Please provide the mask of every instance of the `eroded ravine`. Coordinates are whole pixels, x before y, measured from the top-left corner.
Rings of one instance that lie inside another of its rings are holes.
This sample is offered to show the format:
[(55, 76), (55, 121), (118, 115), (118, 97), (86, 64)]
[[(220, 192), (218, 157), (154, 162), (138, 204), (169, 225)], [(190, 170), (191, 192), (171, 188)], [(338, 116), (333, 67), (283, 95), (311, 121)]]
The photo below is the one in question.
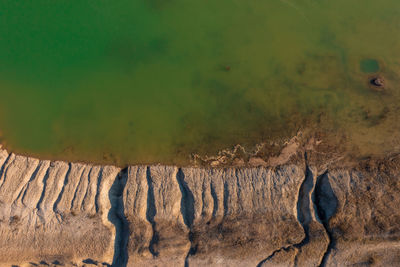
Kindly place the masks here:
[(329, 238), (329, 243), (320, 263), (320, 266), (322, 267), (326, 266), (328, 258), (332, 250), (335, 246), (335, 240), (332, 232), (329, 225), (329, 219), (335, 214), (338, 205), (338, 201), (334, 193), (329, 181), (328, 170), (322, 174), (323, 175), (318, 176), (313, 194), (313, 201), (315, 205), (316, 214), (323, 225), (327, 234)]
[(125, 217), (124, 207), (123, 196), (124, 189), (127, 181), (127, 169), (123, 169), (117, 176), (109, 191), (109, 196), (111, 207), (108, 216), (109, 220), (113, 223), (115, 228), (114, 247), (114, 254), (112, 264), (112, 266), (119, 267), (126, 267), (128, 260), (128, 256), (127, 247), (129, 235), (129, 225), (127, 220)]
[(193, 194), (184, 179), (184, 174), (181, 168), (178, 171), (176, 176), (182, 196), (181, 201), (181, 211), (183, 218), (185, 224), (189, 230), (188, 238), (190, 242), (190, 248), (185, 258), (185, 267), (189, 267), (189, 263), (188, 260), (190, 256), (196, 254), (196, 247), (193, 243), (193, 235), (192, 228), (194, 217), (194, 199)]
[(287, 252), (294, 251), (295, 255), (293, 265), (297, 267), (298, 254), (302, 247), (306, 245), (310, 242), (310, 224), (313, 219), (312, 216), (313, 208), (311, 204), (311, 194), (313, 191), (315, 186), (314, 175), (310, 168), (308, 164), (307, 155), (305, 152), (304, 156), (305, 164), (305, 168), (304, 179), (299, 189), (298, 194), (296, 206), (297, 214), (297, 219), (299, 223), (302, 227), (304, 232), (304, 238), (300, 242), (282, 247), (274, 251), (266, 258), (261, 261), (257, 266), (260, 267), (265, 265), (275, 257), (282, 252)]
[(149, 250), (153, 256), (153, 257), (157, 257), (159, 253), (157, 251), (155, 247), (157, 245), (159, 237), (156, 228), (156, 223), (154, 219), (155, 216), (157, 211), (156, 211), (154, 195), (154, 190), (153, 183), (151, 178), (150, 167), (146, 167), (146, 177), (148, 189), (147, 196), (147, 201), (146, 218), (151, 225), (152, 227), (152, 236), (151, 240), (149, 244)]

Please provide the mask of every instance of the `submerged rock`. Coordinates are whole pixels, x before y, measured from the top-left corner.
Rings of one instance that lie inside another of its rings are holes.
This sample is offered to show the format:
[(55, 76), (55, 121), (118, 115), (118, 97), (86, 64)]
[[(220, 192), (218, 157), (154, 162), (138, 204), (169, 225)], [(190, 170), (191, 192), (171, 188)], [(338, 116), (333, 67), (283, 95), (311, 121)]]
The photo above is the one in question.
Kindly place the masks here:
[(373, 86), (380, 87), (384, 87), (385, 83), (384, 79), (381, 77), (375, 77), (371, 79), (370, 82)]

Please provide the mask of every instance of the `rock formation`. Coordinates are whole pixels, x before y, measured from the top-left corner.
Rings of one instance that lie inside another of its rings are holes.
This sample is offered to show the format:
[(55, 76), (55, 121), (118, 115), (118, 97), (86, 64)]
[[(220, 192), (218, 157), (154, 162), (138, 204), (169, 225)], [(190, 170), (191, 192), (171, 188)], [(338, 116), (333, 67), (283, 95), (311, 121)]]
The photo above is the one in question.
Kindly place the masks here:
[(181, 168), (170, 166), (133, 166), (123, 169), (111, 166), (94, 166), (86, 164), (41, 160), (12, 154), (0, 149), (0, 266), (334, 266), (355, 265), (400, 266), (400, 181), (398, 168), (400, 161), (392, 160), (390, 164), (355, 168), (335, 166), (331, 167), (310, 163), (304, 158), (301, 163), (270, 167), (213, 169), (209, 168)]

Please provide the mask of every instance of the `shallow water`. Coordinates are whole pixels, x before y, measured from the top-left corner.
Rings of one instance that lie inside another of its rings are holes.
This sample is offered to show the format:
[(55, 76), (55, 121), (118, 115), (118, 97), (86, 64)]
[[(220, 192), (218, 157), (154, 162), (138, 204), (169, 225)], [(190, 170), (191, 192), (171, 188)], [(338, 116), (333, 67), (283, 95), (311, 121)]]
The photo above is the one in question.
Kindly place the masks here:
[[(393, 0), (321, 0), (276, 0), (256, 1), (221, 0), (217, 1), (149, 0), (52, 1), (48, 0), (24, 1), (1, 0), (0, 5), (0, 126), (3, 142), (13, 151), (51, 158), (125, 164), (162, 162), (185, 164), (193, 154), (214, 155), (220, 150), (239, 144), (251, 149), (255, 144), (285, 139), (308, 127), (328, 132), (334, 135), (345, 135), (351, 147), (364, 155), (374, 153), (382, 154), (399, 149), (400, 121), (399, 101), (400, 97), (400, 2)], [(376, 91), (368, 81), (378, 73), (385, 78), (385, 89)]]

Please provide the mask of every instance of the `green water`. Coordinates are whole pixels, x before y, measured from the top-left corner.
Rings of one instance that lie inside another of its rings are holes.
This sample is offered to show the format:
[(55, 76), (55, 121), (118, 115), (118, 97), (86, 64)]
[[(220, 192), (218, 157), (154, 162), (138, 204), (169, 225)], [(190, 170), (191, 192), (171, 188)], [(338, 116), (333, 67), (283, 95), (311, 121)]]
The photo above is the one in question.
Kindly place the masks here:
[(379, 67), (379, 63), (377, 60), (373, 59), (364, 59), (360, 61), (360, 68), (362, 72), (367, 73), (373, 73), (378, 72), (380, 68)]
[[(52, 158), (125, 164), (144, 163), (188, 163), (191, 155), (214, 155), (220, 150), (240, 144), (249, 149), (260, 143), (281, 140), (307, 128), (325, 131), (333, 135), (343, 135), (361, 153), (385, 153), (399, 148), (400, 118), (400, 2), (395, 0), (246, 0), (208, 0), (198, 1), (176, 0), (165, 1), (159, 0), (40, 0), (30, 1), (0, 0), (0, 126), (3, 143), (13, 151)], [(377, 72), (385, 78), (385, 90), (374, 90), (369, 83), (370, 75)]]

